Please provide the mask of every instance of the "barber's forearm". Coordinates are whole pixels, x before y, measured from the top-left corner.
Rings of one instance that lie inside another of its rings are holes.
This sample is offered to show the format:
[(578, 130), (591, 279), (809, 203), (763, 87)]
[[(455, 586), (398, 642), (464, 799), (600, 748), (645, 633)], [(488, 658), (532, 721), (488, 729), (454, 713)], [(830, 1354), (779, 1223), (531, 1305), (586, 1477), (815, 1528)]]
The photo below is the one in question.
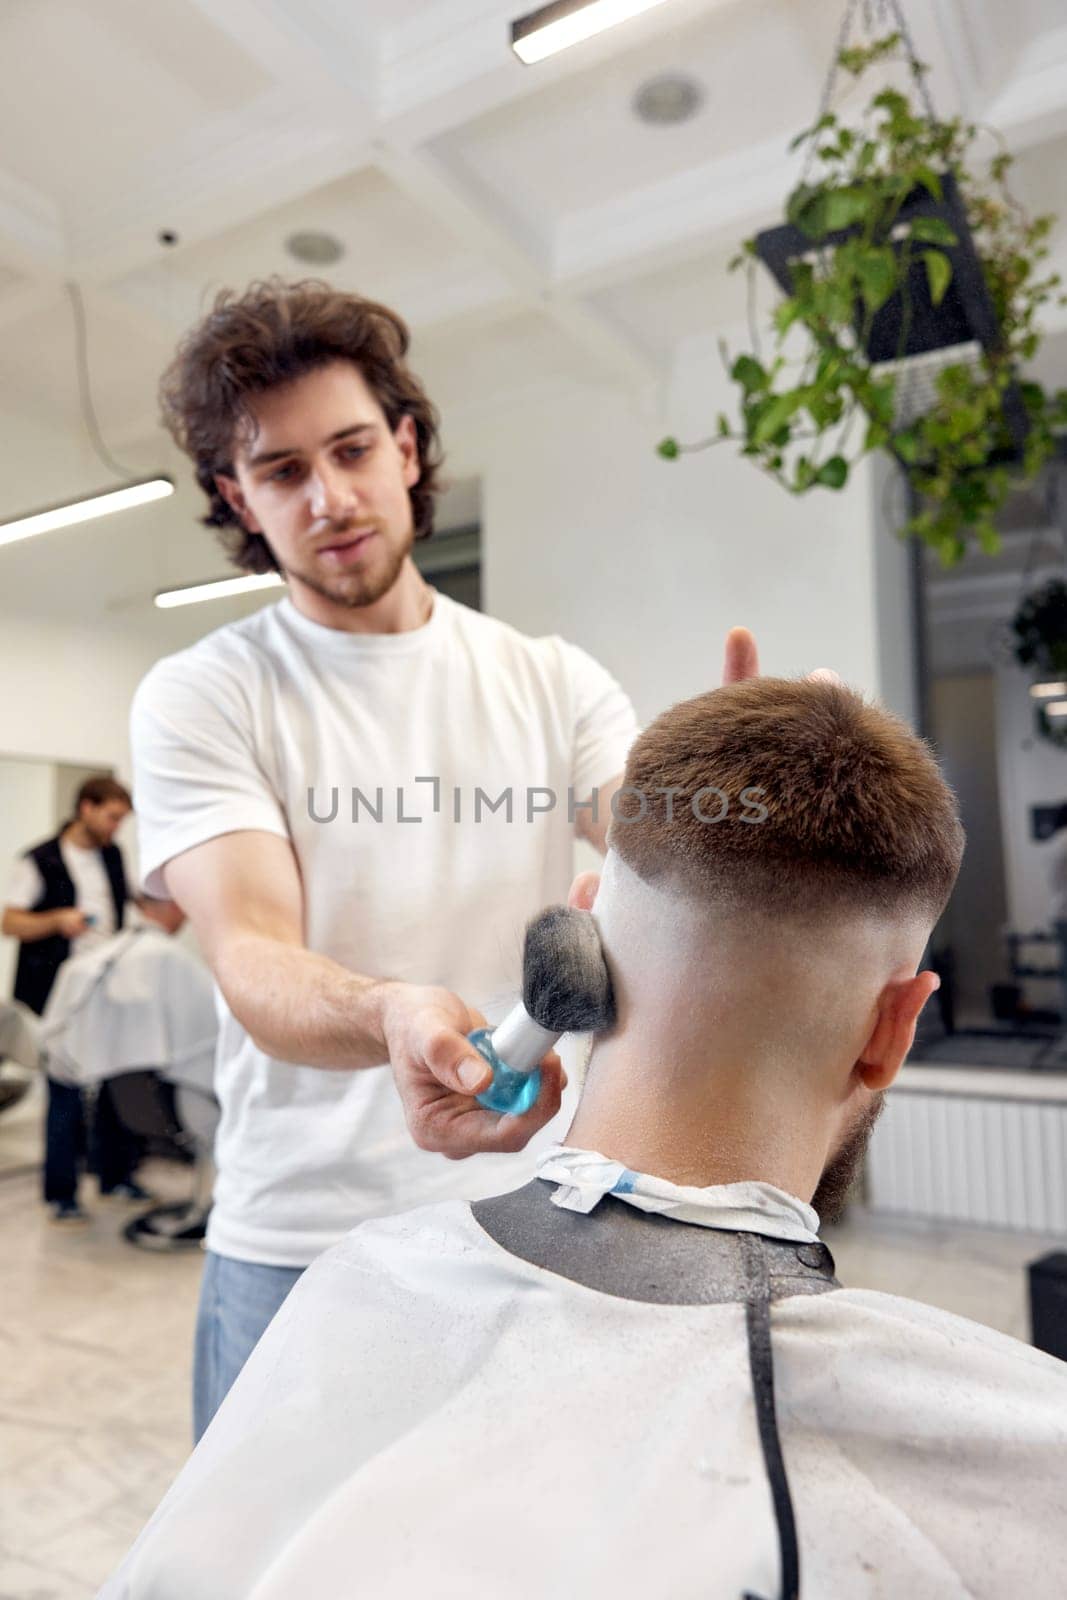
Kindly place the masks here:
[(35, 942), (53, 936), (58, 932), (56, 911), (32, 912), (9, 907), (4, 909), (0, 930), (4, 935), (28, 943)]
[(380, 1065), (389, 1059), (383, 1031), (382, 1006), (387, 982), (353, 973), (329, 958), (264, 935), (250, 934), (231, 939), (217, 952), (211, 965), (230, 1010), (260, 1049), (277, 1060), (336, 1070), (348, 1070)]

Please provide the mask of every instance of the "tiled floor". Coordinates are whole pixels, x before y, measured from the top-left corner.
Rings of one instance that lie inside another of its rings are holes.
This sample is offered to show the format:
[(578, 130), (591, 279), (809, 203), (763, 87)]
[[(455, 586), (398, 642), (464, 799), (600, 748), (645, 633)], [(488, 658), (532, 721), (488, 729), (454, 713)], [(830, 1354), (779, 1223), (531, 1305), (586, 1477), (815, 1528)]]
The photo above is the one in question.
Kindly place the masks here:
[[(201, 1261), (198, 1252), (171, 1258), (136, 1250), (121, 1240), (121, 1228), (136, 1208), (99, 1203), (87, 1182), (83, 1201), (94, 1214), (90, 1226), (66, 1233), (46, 1222), (36, 1173), (18, 1172), (39, 1142), (37, 1104), (0, 1119), (0, 1461), (0, 1600), (87, 1600), (125, 1551), (177, 1472), (189, 1448), (189, 1400), (191, 1344)], [(154, 1190), (184, 1198), (190, 1177), (179, 1169), (149, 1163), (141, 1175)]]
[[(180, 1466), (189, 1447), (190, 1351), (200, 1266), (198, 1253), (169, 1259), (134, 1250), (119, 1237), (127, 1214), (96, 1205), (92, 1226), (68, 1235), (46, 1224), (35, 1175), (18, 1169), (33, 1156), (39, 1109), (33, 1104), (0, 1121), (0, 1255), (3, 1281), (0, 1348), (0, 1600), (86, 1600), (124, 1553)], [(896, 1223), (855, 1212), (846, 1225), (825, 1234), (836, 1256), (839, 1279), (849, 1286), (878, 1288), (928, 1301), (1026, 1337), (1025, 1263), (1057, 1241), (974, 1230)], [(187, 1186), (188, 1175), (162, 1168), (144, 1174), (156, 1185)]]

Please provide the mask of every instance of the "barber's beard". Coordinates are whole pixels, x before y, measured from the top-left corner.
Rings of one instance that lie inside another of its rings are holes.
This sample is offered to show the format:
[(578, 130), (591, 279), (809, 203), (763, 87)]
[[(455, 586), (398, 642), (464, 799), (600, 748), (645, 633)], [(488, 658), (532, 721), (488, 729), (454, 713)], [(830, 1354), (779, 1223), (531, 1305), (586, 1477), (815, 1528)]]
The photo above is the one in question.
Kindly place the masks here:
[[(373, 570), (331, 574), (306, 570), (294, 565), (282, 568), (287, 578), (296, 578), (309, 590), (330, 602), (353, 609), (360, 609), (374, 604), (390, 591), (397, 581), (406, 559), (415, 542), (413, 528), (408, 538), (395, 545), (387, 543), (389, 535), (382, 529), (376, 542), (385, 547), (374, 552)], [(342, 539), (349, 530), (342, 528), (338, 530), (338, 539)]]
[(822, 1224), (839, 1220), (868, 1147), (875, 1123), (884, 1108), (885, 1092), (879, 1092), (846, 1135), (844, 1140), (825, 1167), (811, 1202)]

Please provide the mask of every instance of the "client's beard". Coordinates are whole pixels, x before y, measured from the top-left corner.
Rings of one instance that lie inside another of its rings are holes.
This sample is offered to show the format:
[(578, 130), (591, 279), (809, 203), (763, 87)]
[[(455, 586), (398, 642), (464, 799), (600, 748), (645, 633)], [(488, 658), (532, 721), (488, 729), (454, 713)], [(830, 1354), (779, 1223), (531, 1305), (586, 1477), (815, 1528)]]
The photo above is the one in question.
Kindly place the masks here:
[(884, 1108), (885, 1091), (876, 1094), (870, 1104), (860, 1115), (841, 1145), (827, 1163), (811, 1202), (822, 1223), (833, 1222), (840, 1219), (860, 1165), (866, 1153), (875, 1123)]

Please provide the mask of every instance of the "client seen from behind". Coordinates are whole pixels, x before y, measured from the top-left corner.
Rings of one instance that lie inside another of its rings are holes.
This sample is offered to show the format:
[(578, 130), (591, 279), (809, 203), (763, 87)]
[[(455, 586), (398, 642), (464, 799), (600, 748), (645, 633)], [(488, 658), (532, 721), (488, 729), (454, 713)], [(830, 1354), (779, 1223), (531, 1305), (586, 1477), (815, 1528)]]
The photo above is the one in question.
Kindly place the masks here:
[(817, 1229), (839, 1207), (937, 977), (917, 967), (958, 871), (964, 841), (953, 800), (927, 747), (902, 723), (837, 683), (763, 679), (742, 681), (671, 708), (633, 744), (602, 878), (577, 878), (570, 903), (593, 914), (613, 984), (615, 1023), (597, 1038), (569, 1142), (545, 1153), (531, 1185), (472, 1206), (456, 1201), (361, 1225), (311, 1267), (275, 1318), (201, 1444), (104, 1594), (107, 1600), (371, 1595), (533, 1600), (640, 1593), (677, 1600), (773, 1598), (1054, 1600), (1067, 1565), (1067, 1369), (1050, 1357), (966, 1320), (902, 1298), (840, 1287)]

